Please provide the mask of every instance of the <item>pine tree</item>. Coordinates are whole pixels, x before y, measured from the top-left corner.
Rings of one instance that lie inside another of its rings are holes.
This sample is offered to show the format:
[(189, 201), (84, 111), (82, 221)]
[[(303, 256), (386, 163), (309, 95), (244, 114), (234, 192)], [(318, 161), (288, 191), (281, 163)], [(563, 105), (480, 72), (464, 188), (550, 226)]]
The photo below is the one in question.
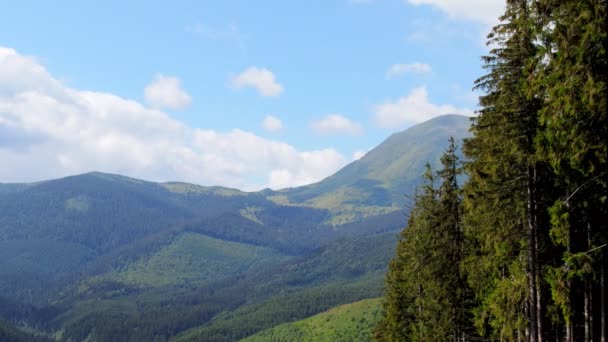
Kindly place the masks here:
[[(376, 330), (376, 339), (382, 341), (462, 341), (471, 330), (469, 326), (466, 300), (469, 293), (460, 266), (465, 251), (461, 219), (461, 196), (457, 181), (460, 169), (455, 142), (451, 138), (449, 148), (441, 159), (443, 168), (435, 174), (428, 165), (423, 188), (415, 197), (415, 202), (407, 227), (402, 232), (395, 258), (391, 261), (386, 279), (385, 316)], [(435, 186), (436, 178), (441, 179), (439, 187)]]

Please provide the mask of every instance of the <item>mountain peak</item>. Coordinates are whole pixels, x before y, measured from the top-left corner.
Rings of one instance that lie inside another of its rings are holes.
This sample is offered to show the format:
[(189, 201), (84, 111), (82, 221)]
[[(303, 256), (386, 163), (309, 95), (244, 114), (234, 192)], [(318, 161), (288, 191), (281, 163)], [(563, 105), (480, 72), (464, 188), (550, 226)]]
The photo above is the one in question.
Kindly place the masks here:
[(312, 205), (321, 204), (325, 206), (329, 203), (337, 207), (352, 205), (365, 205), (401, 207), (404, 200), (404, 195), (412, 192), (421, 179), (427, 162), (434, 166), (438, 165), (441, 154), (447, 148), (449, 138), (453, 137), (458, 141), (469, 135), (470, 118), (462, 115), (449, 114), (436, 117), (399, 132), (393, 134), (382, 143), (370, 151), (362, 158), (349, 164), (335, 174), (315, 184), (288, 190), (289, 201), (307, 203)]

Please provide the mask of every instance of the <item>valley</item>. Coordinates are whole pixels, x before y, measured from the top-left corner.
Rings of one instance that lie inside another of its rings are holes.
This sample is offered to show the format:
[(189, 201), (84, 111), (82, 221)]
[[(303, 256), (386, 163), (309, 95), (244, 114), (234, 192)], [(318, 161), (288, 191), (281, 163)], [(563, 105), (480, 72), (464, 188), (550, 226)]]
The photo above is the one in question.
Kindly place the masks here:
[(69, 341), (96, 340), (175, 341), (234, 341), (249, 337), (255, 342), (265, 334), (298, 334), (301, 327), (311, 323), (289, 323), (305, 319), (362, 321), (362, 330), (369, 329), (379, 307), (377, 300), (352, 304), (357, 310), (338, 308), (339, 316), (331, 312), (313, 316), (338, 306), (380, 296), (387, 265), (394, 253), (398, 234), (405, 225), (408, 202), (421, 181), (426, 162), (437, 166), (451, 136), (459, 140), (468, 135), (469, 117), (445, 114), (392, 136), (358, 160), (318, 183), (296, 188), (247, 192), (221, 187), (207, 187), (179, 182), (155, 183), (117, 175), (96, 172), (29, 184), (0, 184), (0, 319), (2, 330), (23, 329), (39, 336), (30, 338)]

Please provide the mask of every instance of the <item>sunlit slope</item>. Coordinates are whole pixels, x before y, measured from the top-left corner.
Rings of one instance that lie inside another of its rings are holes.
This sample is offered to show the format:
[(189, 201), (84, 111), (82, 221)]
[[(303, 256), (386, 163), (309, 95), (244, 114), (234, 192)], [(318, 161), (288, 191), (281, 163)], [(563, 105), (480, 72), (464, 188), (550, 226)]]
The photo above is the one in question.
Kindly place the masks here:
[(290, 341), (311, 342), (345, 342), (349, 341), (356, 342), (372, 341), (372, 332), (375, 325), (379, 320), (381, 316), (381, 306), (380, 299), (376, 298), (339, 306), (330, 310), (300, 321), (282, 324), (267, 330), (258, 333), (242, 340), (244, 342), (265, 342), (269, 341), (284, 342)]
[(368, 298), (378, 297), (381, 293), (386, 266), (394, 253), (396, 234), (391, 233), (372, 236), (343, 239), (332, 243), (304, 257), (296, 258), (278, 266), (248, 274), (237, 282), (224, 287), (221, 291), (230, 291), (230, 287), (242, 288), (237, 293), (250, 292), (244, 299), (247, 303), (233, 311), (221, 313), (208, 322), (179, 335), (176, 341), (235, 341), (281, 324), (303, 319), (340, 305)]
[(145, 255), (131, 263), (123, 266), (120, 270), (111, 272), (98, 277), (94, 281), (114, 281), (133, 286), (142, 287), (151, 287), (194, 284), (200, 282), (232, 276), (247, 270), (252, 266), (270, 263), (278, 263), (284, 259), (281, 254), (271, 249), (263, 247), (217, 239), (195, 233), (187, 232), (178, 236), (170, 243), (159, 249), (150, 255)]
[(315, 184), (287, 190), (282, 193), (290, 201), (296, 203), (305, 203), (328, 208), (349, 208), (353, 206), (384, 207), (399, 207), (403, 202), (404, 194), (410, 194), (420, 182), (427, 162), (437, 166), (440, 157), (448, 145), (448, 139), (453, 136), (458, 142), (469, 134), (470, 121), (468, 117), (457, 115), (443, 115), (412, 127), (406, 130), (392, 135), (381, 144), (367, 153), (363, 158), (348, 165), (335, 174)]

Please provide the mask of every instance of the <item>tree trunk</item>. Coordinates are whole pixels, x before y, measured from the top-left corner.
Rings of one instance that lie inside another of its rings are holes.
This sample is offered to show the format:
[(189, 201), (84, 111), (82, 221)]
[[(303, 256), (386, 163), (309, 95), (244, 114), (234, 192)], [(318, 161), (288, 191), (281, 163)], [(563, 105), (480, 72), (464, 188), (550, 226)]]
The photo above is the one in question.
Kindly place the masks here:
[(529, 342), (539, 342), (538, 337), (539, 332), (538, 327), (537, 296), (538, 296), (536, 283), (537, 277), (537, 262), (536, 257), (537, 253), (536, 248), (537, 244), (536, 239), (535, 204), (536, 192), (534, 179), (536, 171), (533, 166), (528, 167), (527, 182), (527, 206), (528, 236), (528, 283), (530, 300), (529, 298), (529, 314), (528, 319), (530, 328), (529, 335)]
[(601, 307), (601, 342), (608, 342), (607, 336), (607, 332), (606, 311), (606, 291), (605, 274), (606, 264), (605, 266), (606, 258), (605, 259), (606, 254), (605, 250), (608, 246), (603, 248), (600, 266), (601, 270), (600, 271), (600, 283), (601, 289), (600, 287)]
[[(586, 342), (593, 342), (593, 313), (592, 298), (593, 284), (591, 279), (588, 276), (584, 281), (584, 334)], [(591, 248), (592, 244), (591, 239), (591, 224), (587, 222), (587, 251)]]
[[(542, 306), (543, 308), (542, 302), (543, 298), (542, 297), (540, 282), (540, 276), (538, 271), (537, 270), (536, 279), (536, 289), (537, 301), (536, 299), (537, 320), (538, 338), (538, 342), (542, 342), (543, 340), (543, 330), (542, 325), (543, 327), (542, 320), (543, 316), (542, 312)], [(538, 247), (536, 249), (538, 252)], [(538, 238), (535, 239), (538, 241)], [(535, 259), (538, 260), (538, 257)]]
[(535, 261), (536, 265), (535, 270), (536, 301), (537, 328), (538, 338), (538, 342), (543, 342), (543, 326), (542, 322), (543, 316), (543, 301), (541, 287), (541, 273), (539, 270), (540, 261), (539, 260), (539, 234), (540, 236), (538, 218), (538, 200), (536, 196), (538, 196), (538, 173), (536, 165), (533, 168), (533, 177), (532, 179), (533, 183), (534, 197), (532, 198), (533, 202), (533, 209), (532, 216), (534, 231), (534, 239), (535, 247), (534, 245)]
[(585, 339), (586, 342), (593, 342), (593, 318), (592, 295), (592, 289), (593, 287), (591, 281), (587, 280), (585, 282), (585, 293), (584, 291), (585, 299), (584, 297), (585, 305), (584, 309)]

